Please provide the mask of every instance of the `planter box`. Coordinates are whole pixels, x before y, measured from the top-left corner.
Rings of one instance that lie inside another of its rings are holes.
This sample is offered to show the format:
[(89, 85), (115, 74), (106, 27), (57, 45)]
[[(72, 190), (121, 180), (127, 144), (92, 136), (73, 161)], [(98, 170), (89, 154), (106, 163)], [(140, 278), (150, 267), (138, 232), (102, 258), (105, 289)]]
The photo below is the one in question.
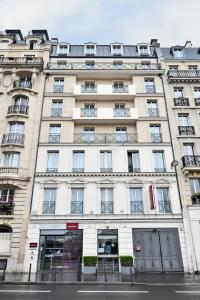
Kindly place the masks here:
[(121, 266), (121, 274), (124, 275), (129, 275), (132, 274), (130, 273), (135, 274), (135, 267), (133, 266)]
[(97, 270), (96, 266), (84, 266), (83, 269), (83, 274), (96, 274), (96, 270)]

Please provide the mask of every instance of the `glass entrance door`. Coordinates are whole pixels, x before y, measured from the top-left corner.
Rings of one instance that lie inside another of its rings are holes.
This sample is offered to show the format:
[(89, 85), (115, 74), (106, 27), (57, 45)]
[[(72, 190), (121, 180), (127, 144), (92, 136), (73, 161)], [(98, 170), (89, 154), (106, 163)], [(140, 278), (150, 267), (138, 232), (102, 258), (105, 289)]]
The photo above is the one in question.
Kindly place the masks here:
[(82, 251), (83, 238), (83, 234), (82, 230), (70, 230), (66, 232), (64, 239), (64, 268), (67, 269), (80, 270), (81, 267)]

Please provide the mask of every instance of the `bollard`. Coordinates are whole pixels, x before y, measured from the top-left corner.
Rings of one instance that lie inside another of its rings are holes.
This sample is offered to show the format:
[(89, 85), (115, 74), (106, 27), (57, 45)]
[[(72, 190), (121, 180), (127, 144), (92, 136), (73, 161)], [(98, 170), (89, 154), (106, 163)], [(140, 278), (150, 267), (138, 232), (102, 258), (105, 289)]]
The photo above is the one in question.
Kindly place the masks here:
[(31, 271), (32, 265), (31, 263), (29, 266), (28, 282), (30, 282)]

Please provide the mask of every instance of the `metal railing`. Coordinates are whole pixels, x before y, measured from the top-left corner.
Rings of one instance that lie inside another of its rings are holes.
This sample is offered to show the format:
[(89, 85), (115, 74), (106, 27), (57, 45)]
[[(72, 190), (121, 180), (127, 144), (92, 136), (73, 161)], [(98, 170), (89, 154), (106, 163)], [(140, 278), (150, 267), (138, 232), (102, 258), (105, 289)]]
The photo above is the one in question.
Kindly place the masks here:
[(104, 173), (108, 173), (113, 171), (113, 169), (111, 168), (100, 168), (100, 172)]
[(180, 136), (181, 135), (195, 135), (195, 131), (194, 126), (178, 126)]
[(3, 214), (11, 215), (13, 211), (14, 205), (14, 201), (12, 200), (14, 200), (13, 196), (9, 196), (7, 200), (7, 197), (5, 200), (3, 196), (1, 196), (0, 201), (0, 215)]
[(124, 70), (160, 70), (162, 65), (155, 63), (148, 64), (148, 69), (147, 66), (145, 64), (137, 63), (126, 63), (120, 64), (120, 66), (118, 69), (115, 64), (105, 63), (95, 63), (90, 69), (87, 64), (83, 63), (66, 63), (64, 66), (57, 63), (48, 63), (47, 68), (49, 69), (60, 70), (58, 69), (75, 70), (85, 70), (87, 71), (92, 69), (93, 70), (117, 70), (115, 69)]
[(82, 214), (83, 212), (83, 201), (71, 201), (71, 214)]
[(55, 202), (53, 201), (49, 202), (51, 201), (44, 201), (43, 204), (43, 214), (48, 215), (56, 214), (55, 213)]
[(158, 203), (159, 213), (171, 213), (170, 204), (168, 200), (158, 200)]
[(196, 106), (200, 106), (200, 98), (194, 98)]
[(162, 172), (160, 173), (165, 172), (166, 172), (166, 168), (162, 167), (164, 168), (155, 168), (154, 171), (157, 172)]
[(191, 198), (192, 202), (192, 205), (200, 205), (200, 196), (194, 195), (193, 194)]
[(200, 78), (200, 71), (198, 70), (169, 70), (167, 74), (168, 78)]
[(51, 143), (60, 143), (60, 134), (49, 134), (49, 137), (48, 142)]
[(28, 115), (28, 111), (29, 107), (26, 105), (13, 105), (8, 107), (8, 111), (7, 114), (19, 114)]
[(19, 168), (15, 167), (10, 167), (6, 166), (8, 167), (0, 167), (0, 173), (13, 173), (18, 174), (18, 172)]
[(159, 112), (158, 108), (148, 108), (148, 113), (149, 117), (158, 117), (159, 116)]
[(53, 92), (56, 93), (63, 93), (64, 91), (64, 85), (54, 85), (53, 88)]
[(116, 87), (114, 84), (112, 87), (112, 92), (115, 93), (128, 93), (128, 85), (124, 85), (121, 87)]
[(84, 168), (72, 168), (72, 172), (77, 173), (79, 173), (84, 172)]
[(132, 173), (136, 172), (137, 173), (141, 171), (141, 170), (142, 169), (138, 168), (129, 167), (129, 168), (128, 172)]
[(183, 156), (182, 159), (183, 167), (200, 167), (200, 156), (196, 156), (186, 155), (187, 156)]
[(96, 85), (88, 87), (89, 86), (81, 85), (81, 93), (97, 93), (97, 86)]
[(51, 108), (51, 117), (61, 117), (62, 115), (62, 108)]
[(155, 86), (145, 86), (145, 93), (152, 94), (156, 93), (156, 91)]
[(143, 205), (142, 201), (131, 201), (130, 204), (131, 209), (131, 213), (143, 213)]
[(46, 171), (47, 172), (54, 173), (58, 172), (58, 168), (48, 168), (47, 166)]
[(0, 58), (0, 65), (6, 65), (10, 66), (19, 65), (42, 65), (43, 63), (43, 58), (39, 57), (2, 57), (4, 58)]
[(84, 108), (81, 108), (81, 117), (97, 117), (97, 109), (95, 108), (88, 109)]
[(109, 214), (113, 213), (113, 201), (101, 201), (101, 213), (105, 214), (109, 213), (107, 214), (111, 213)]
[(184, 97), (177, 97), (179, 98), (174, 98), (174, 105), (177, 106), (189, 106), (189, 99)]
[(77, 133), (75, 134), (74, 135), (74, 143), (77, 144), (102, 144), (110, 144), (115, 143), (113, 144), (120, 143), (135, 143), (138, 141), (136, 133), (122, 133), (124, 134), (116, 133)]
[(8, 133), (3, 135), (2, 144), (19, 144), (23, 145), (24, 143), (24, 139), (25, 135), (24, 134), (16, 133)]
[(162, 137), (161, 133), (151, 133), (151, 142), (154, 143), (162, 143)]
[(26, 80), (28, 81), (22, 80), (15, 80), (13, 83), (13, 87), (16, 88), (24, 88), (31, 89), (32, 87), (32, 83), (30, 79), (30, 81)]
[(114, 108), (113, 113), (114, 111), (114, 117), (130, 117), (130, 109), (128, 108)]

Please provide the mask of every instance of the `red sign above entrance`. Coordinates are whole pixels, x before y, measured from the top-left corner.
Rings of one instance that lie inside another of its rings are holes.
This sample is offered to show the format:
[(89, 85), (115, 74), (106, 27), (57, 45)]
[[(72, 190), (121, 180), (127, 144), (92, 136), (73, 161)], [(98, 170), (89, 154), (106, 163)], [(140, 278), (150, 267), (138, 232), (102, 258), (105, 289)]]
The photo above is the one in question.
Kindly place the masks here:
[(29, 248), (37, 248), (37, 246), (38, 244), (34, 242), (30, 242), (29, 244)]
[(66, 225), (66, 229), (69, 230), (78, 230), (78, 223), (67, 223)]

